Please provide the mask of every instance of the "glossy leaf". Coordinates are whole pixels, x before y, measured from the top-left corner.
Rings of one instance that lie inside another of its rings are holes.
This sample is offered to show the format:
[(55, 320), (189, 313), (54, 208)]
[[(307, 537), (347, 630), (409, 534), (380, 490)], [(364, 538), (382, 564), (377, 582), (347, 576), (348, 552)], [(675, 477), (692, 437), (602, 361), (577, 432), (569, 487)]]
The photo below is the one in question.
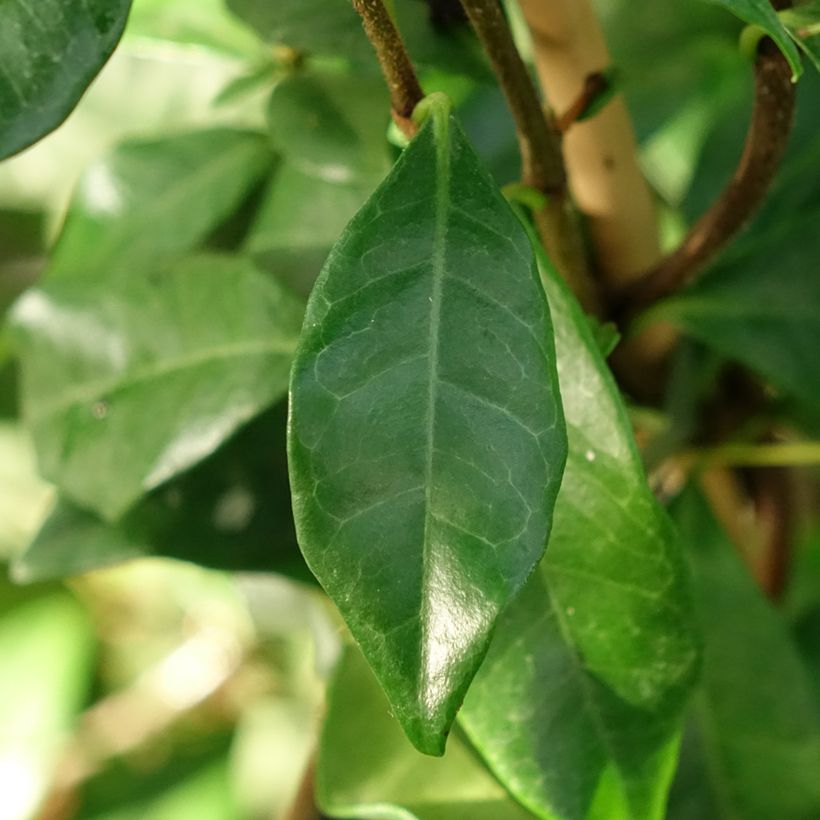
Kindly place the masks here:
[(751, 25), (759, 26), (771, 37), (781, 50), (792, 68), (793, 76), (795, 80), (802, 74), (802, 65), (799, 53), (785, 26), (778, 16), (769, 0), (707, 0), (727, 9), (740, 19)]
[[(702, 681), (694, 700), (695, 740), (699, 745), (700, 767), (708, 782), (698, 784), (711, 797), (713, 809), (708, 818), (756, 820), (800, 820), (820, 815), (820, 710), (782, 616), (765, 600), (701, 497), (691, 489), (675, 503), (675, 514), (687, 546), (693, 570), (697, 606), (705, 637)], [(684, 774), (698, 771), (691, 762)]]
[(112, 521), (119, 517), (143, 495), (209, 455), (239, 427), (283, 395), (302, 312), (299, 301), (240, 257), (200, 256), (137, 275), (127, 274), (102, 281), (54, 280), (25, 293), (13, 311), (22, 371), (22, 395), (25, 418), (34, 434), (41, 470), (68, 498)]
[(116, 47), (128, 17), (131, 0), (4, 0), (0, 5), (0, 159), (10, 156), (35, 142), (63, 122)]
[(126, 267), (141, 268), (165, 254), (183, 252), (196, 247), (235, 210), (253, 187), (261, 182), (273, 159), (265, 138), (258, 134), (228, 129), (208, 129), (165, 138), (124, 143), (86, 172), (72, 201), (66, 222), (50, 259), (47, 277), (102, 278)]
[(514, 801), (489, 772), (457, 731), (451, 738), (444, 759), (433, 759), (413, 749), (389, 714), (389, 705), (362, 656), (355, 648), (349, 647), (342, 657), (330, 687), (328, 707), (321, 740), (317, 772), (317, 799), (322, 812), (334, 817), (398, 820), (451, 820), (456, 817), (474, 820), (524, 820), (533, 816)]
[(450, 115), (438, 106), (384, 183), (354, 219), (336, 246), (311, 296), (291, 380), (290, 470), (297, 534), (308, 564), (340, 609), (385, 690), (400, 723), (421, 751), (442, 754), (447, 730), (484, 655), (498, 613), (519, 590), (544, 551), (566, 452), (548, 309), (539, 285), (527, 236)]
[(568, 428), (569, 456), (556, 508), (549, 548), (536, 573), (499, 621), (490, 650), (467, 696), (459, 721), (496, 775), (522, 803), (543, 818), (661, 819), (666, 791), (674, 769), (681, 709), (692, 684), (699, 656), (683, 561), (675, 532), (647, 486), (624, 407), (584, 314), (555, 274), (543, 266), (544, 282), (554, 322), (560, 384)]
[(125, 41), (145, 39), (161, 40), (164, 46), (171, 42), (185, 45), (202, 46), (214, 52), (227, 54), (245, 59), (261, 50), (257, 38), (226, 8), (224, 0), (139, 0), (132, 9), (125, 37)]
[(158, 489), (113, 525), (65, 500), (58, 500), (36, 537), (11, 566), (15, 581), (27, 583), (65, 577), (136, 558), (159, 556), (189, 561), (217, 569), (248, 572), (276, 572), (301, 580), (312, 580), (298, 549), (292, 519), (285, 453), (285, 407), (281, 405), (261, 415), (199, 466)]
[(381, 179), (391, 167), (387, 139), (390, 105), (386, 84), (380, 76), (358, 76), (338, 71), (295, 73), (279, 82), (271, 95), (268, 111), (269, 125), (275, 145), (296, 168), (311, 176), (331, 182), (348, 183), (355, 179)]

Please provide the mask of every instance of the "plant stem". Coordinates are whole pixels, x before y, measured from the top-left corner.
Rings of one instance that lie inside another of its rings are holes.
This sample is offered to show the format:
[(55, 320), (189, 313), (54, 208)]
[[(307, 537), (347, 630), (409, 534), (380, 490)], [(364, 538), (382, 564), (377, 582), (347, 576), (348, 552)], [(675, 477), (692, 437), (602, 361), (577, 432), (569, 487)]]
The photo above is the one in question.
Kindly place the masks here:
[(493, 65), (497, 77), (505, 95), (516, 125), (521, 149), (523, 182), (548, 196), (557, 194), (562, 195), (566, 188), (566, 174), (563, 162), (560, 133), (549, 126), (536, 91), (526, 67), (517, 50), (508, 24), (498, 0), (462, 0), (462, 4)]
[(353, 6), (361, 17), (366, 34), (376, 52), (379, 63), (390, 92), (393, 119), (408, 138), (414, 135), (417, 127), (411, 118), (414, 109), (424, 95), (413, 66), (400, 34), (382, 0), (353, 0)]
[(700, 463), (710, 466), (717, 465), (743, 467), (820, 466), (820, 442), (796, 442), (790, 443), (750, 444), (742, 443), (729, 443), (710, 448), (695, 449), (687, 451), (681, 457), (685, 465)]
[[(572, 125), (562, 145), (571, 191), (580, 212), (584, 215), (595, 257), (596, 272), (607, 289), (632, 281), (644, 271), (657, 264), (661, 257), (654, 201), (637, 161), (637, 145), (629, 116), (621, 95), (617, 95), (594, 116)], [(552, 109), (561, 112), (570, 110), (583, 92), (588, 76), (608, 70), (612, 62), (600, 23), (590, 0), (518, 0), (533, 41), (534, 62), (543, 91)]]
[[(583, 217), (593, 251), (595, 273), (603, 296), (630, 283), (662, 258), (654, 198), (638, 164), (636, 139), (622, 95), (616, 95), (597, 114), (569, 128), (562, 144), (571, 192)], [(588, 77), (607, 71), (612, 62), (598, 17), (590, 0), (518, 0), (532, 37), (534, 60), (541, 86), (553, 110), (572, 113), (588, 86)], [(609, 360), (624, 388), (641, 401), (654, 402), (663, 391), (665, 359), (675, 340), (675, 332), (668, 326), (653, 325), (637, 337), (623, 340)]]
[(598, 313), (600, 309), (595, 287), (589, 271), (579, 226), (567, 195), (567, 181), (561, 146), (561, 133), (548, 122), (529, 73), (517, 50), (507, 21), (498, 0), (461, 0), (466, 13), (491, 61), (516, 125), (522, 161), (522, 182), (547, 196), (545, 207), (534, 212), (535, 224), (549, 256), (587, 310)]
[(634, 286), (621, 294), (621, 304), (628, 313), (633, 313), (677, 291), (691, 280), (743, 227), (765, 198), (786, 149), (792, 126), (795, 104), (795, 88), (791, 80), (791, 70), (785, 58), (771, 40), (763, 39), (755, 63), (755, 100), (751, 122), (740, 161), (729, 184), (715, 203), (692, 227), (679, 248), (648, 273)]
[(769, 599), (776, 602), (782, 598), (788, 583), (792, 560), (794, 533), (794, 502), (789, 470), (783, 468), (766, 467), (749, 470), (748, 477), (758, 525), (765, 535), (764, 549), (757, 565), (757, 577), (759, 585)]

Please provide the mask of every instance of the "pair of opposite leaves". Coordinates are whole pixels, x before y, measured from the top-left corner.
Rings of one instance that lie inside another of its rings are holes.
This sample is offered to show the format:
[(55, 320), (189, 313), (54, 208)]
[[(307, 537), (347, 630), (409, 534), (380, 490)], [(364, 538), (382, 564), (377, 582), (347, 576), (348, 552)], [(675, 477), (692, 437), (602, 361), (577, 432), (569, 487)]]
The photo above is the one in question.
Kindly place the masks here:
[[(443, 101), (429, 100), (427, 119), (384, 183), (353, 220), (331, 254), (311, 296), (291, 379), (290, 469), (297, 533), (307, 562), (341, 612), (382, 685), (403, 728), (420, 751), (441, 755), (449, 728), (484, 657), (499, 616), (524, 585), (544, 553), (568, 453), (550, 314), (527, 233), (498, 191)], [(684, 599), (680, 559), (663, 516), (648, 494), (617, 395), (602, 373), (604, 364), (588, 355), (593, 346), (587, 329), (556, 328), (558, 335), (574, 334), (571, 344), (583, 350), (583, 384), (571, 403), (569, 483), (573, 507), (594, 491), (611, 514), (625, 519), (637, 534), (625, 559), (607, 533), (594, 533), (601, 544), (563, 562), (562, 577), (587, 572), (584, 588), (595, 595), (600, 583), (621, 585), (611, 603), (635, 634), (602, 636), (595, 624), (578, 625), (589, 664), (598, 664), (614, 690), (653, 709), (684, 689), (698, 655), (684, 620), (633, 584), (635, 572), (652, 577), (646, 587), (668, 595), (674, 609)], [(561, 541), (578, 543), (579, 509), (563, 516)], [(605, 421), (589, 415), (589, 390), (603, 394)], [(627, 672), (612, 672), (614, 660), (625, 653), (635, 655)], [(571, 298), (554, 282), (549, 293), (566, 306)], [(643, 629), (655, 630), (664, 639), (655, 646)], [(584, 324), (576, 305), (567, 321)], [(591, 481), (582, 477), (592, 468), (599, 472)], [(568, 627), (560, 640), (575, 641)], [(546, 608), (555, 602), (540, 590)], [(597, 552), (609, 550), (602, 565)]]

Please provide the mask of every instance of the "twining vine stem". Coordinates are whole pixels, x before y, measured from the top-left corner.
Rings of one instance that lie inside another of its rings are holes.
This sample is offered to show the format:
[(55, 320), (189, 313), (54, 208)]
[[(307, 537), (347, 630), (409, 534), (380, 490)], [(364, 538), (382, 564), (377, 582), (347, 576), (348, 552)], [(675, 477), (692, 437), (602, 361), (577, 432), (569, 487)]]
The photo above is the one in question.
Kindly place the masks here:
[(400, 34), (382, 0), (353, 0), (353, 6), (361, 17), (366, 34), (376, 52), (379, 63), (390, 92), (393, 119), (408, 138), (413, 136), (417, 128), (416, 123), (411, 119), (413, 111), (424, 95), (415, 71)]
[(753, 112), (741, 159), (728, 185), (716, 202), (692, 227), (679, 247), (616, 299), (618, 313), (632, 314), (675, 292), (685, 285), (724, 247), (729, 243), (759, 207), (767, 193), (786, 149), (793, 122), (795, 106), (795, 87), (791, 80), (791, 70), (786, 59), (771, 40), (765, 38), (760, 44), (755, 64), (755, 99)]
[(498, 0), (461, 0), (464, 9), (492, 64), (514, 119), (518, 136), (522, 161), (522, 182), (547, 196), (545, 206), (533, 212), (536, 226), (549, 256), (587, 310), (596, 313), (600, 313), (600, 305), (594, 281), (591, 276), (577, 218), (568, 198), (566, 173), (563, 157), (560, 131), (546, 116), (534, 84), (516, 46), (508, 23)]

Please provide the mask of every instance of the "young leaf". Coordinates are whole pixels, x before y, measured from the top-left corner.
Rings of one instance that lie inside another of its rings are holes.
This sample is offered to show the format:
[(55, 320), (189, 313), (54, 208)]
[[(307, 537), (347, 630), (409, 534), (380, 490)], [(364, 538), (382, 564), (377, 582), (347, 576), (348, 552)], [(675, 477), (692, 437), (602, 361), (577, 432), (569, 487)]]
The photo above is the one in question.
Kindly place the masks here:
[(701, 497), (691, 489), (676, 501), (674, 512), (687, 545), (693, 570), (697, 606), (705, 637), (703, 676), (694, 701), (694, 717), (705, 770), (717, 818), (753, 820), (801, 820), (820, 815), (820, 711), (784, 620), (764, 599)]
[(68, 498), (111, 521), (117, 519), (143, 495), (209, 455), (239, 427), (283, 395), (302, 312), (300, 302), (242, 258), (201, 255), (138, 275), (130, 272), (101, 281), (57, 279), (25, 293), (13, 310), (22, 374), (23, 413), (34, 434), (41, 470)]
[(482, 166), (453, 117), (434, 104), (434, 111), (381, 187), (358, 214), (335, 247), (311, 297), (291, 379), (290, 470), (297, 534), (308, 564), (338, 606), (386, 692), (399, 721), (421, 751), (442, 754), (446, 734), (470, 682), (482, 660), (498, 613), (521, 587), (545, 549), (566, 450), (549, 315), (526, 234)]
[(694, 677), (698, 654), (682, 556), (675, 533), (647, 487), (626, 412), (585, 316), (557, 276), (544, 264), (542, 272), (554, 323), (561, 392), (568, 427), (569, 457), (556, 507), (549, 549), (532, 579), (499, 621), (489, 653), (466, 698), (460, 721), (488, 764), (513, 795), (540, 817), (564, 820), (592, 817), (651, 820), (662, 817), (665, 794), (674, 768), (681, 709)]
[(357, 818), (383, 818), (387, 820), (449, 820), (456, 818), (475, 820), (524, 820), (533, 816), (512, 799), (456, 731), (450, 739), (445, 757), (439, 760), (420, 754), (411, 747), (389, 713), (389, 705), (361, 654), (353, 647), (348, 647), (339, 663), (329, 690), (327, 714), (322, 733), (316, 778), (318, 804), (323, 812), (334, 817)]
[(769, 0), (706, 0), (714, 4), (722, 6), (727, 9), (740, 19), (751, 25), (757, 25), (774, 40), (788, 61), (793, 73), (793, 80), (799, 78), (803, 70), (801, 59), (796, 46), (783, 23), (778, 16)]
[(233, 213), (252, 188), (262, 180), (272, 163), (272, 155), (265, 138), (260, 134), (222, 128), (198, 131), (154, 140), (141, 140), (121, 144), (107, 157), (86, 172), (72, 201), (65, 225), (49, 260), (48, 279), (63, 277), (94, 279), (109, 276), (114, 269), (141, 268), (164, 254), (184, 252), (197, 246), (221, 223)]
[(252, 422), (212, 456), (187, 473), (160, 487), (113, 525), (63, 499), (59, 499), (37, 535), (12, 564), (13, 579), (20, 584), (65, 577), (139, 557), (163, 556), (224, 570), (248, 572), (275, 572), (305, 581), (312, 579), (298, 550), (292, 518), (285, 452), (285, 408), (283, 403)]
[(116, 47), (124, 28), (131, 4), (130, 0), (3, 0), (0, 4), (0, 160), (27, 147), (53, 130), (63, 122)]

